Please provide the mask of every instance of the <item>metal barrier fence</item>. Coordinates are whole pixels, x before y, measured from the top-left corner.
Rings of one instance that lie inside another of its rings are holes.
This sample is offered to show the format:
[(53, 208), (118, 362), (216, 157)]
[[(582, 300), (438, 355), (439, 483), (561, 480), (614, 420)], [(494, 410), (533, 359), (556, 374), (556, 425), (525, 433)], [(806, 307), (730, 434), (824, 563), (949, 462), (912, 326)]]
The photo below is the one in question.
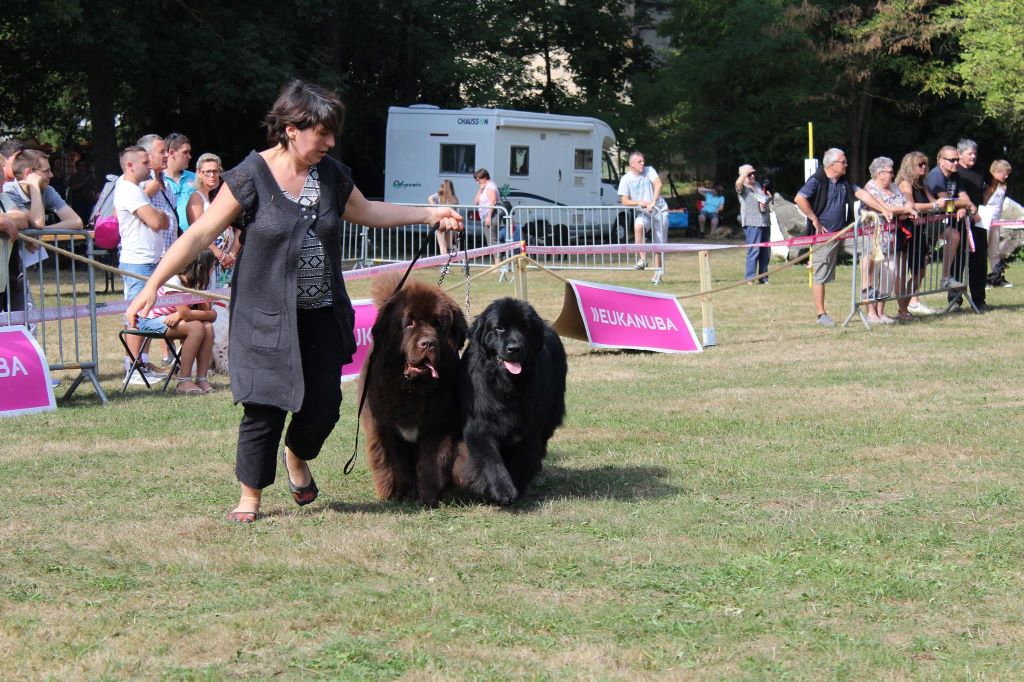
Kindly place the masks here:
[[(558, 246), (585, 246), (601, 244), (634, 244), (634, 222), (638, 212), (632, 207), (610, 206), (515, 206), (510, 212), (499, 206), (493, 207), (491, 231), (495, 241), (511, 242), (525, 240), (527, 245)], [(373, 228), (347, 223), (343, 232), (343, 258), (352, 270), (378, 264), (411, 260), (429, 226), (420, 224), (386, 229)], [(636, 257), (628, 254), (567, 254), (558, 256), (548, 255), (538, 261), (547, 267), (569, 269), (631, 269)], [(484, 223), (478, 217), (479, 207), (472, 205), (453, 205), (464, 218), (463, 245), (471, 249), (490, 244)], [(439, 255), (441, 251), (436, 240), (429, 245), (425, 256)], [(664, 229), (667, 235), (667, 214)], [(490, 264), (478, 261), (475, 265)], [(649, 233), (645, 241), (652, 241)]]
[[(429, 226), (424, 224), (399, 226), (394, 228), (373, 228), (345, 222), (343, 232), (342, 259), (350, 269), (359, 269), (385, 263), (407, 261), (414, 257)], [(478, 207), (469, 205), (451, 205), (463, 216), (465, 228), (460, 248), (478, 248), (489, 244), (485, 224), (478, 218)], [(509, 214), (502, 206), (492, 207), (491, 229), (497, 241), (514, 241), (513, 236), (509, 229)], [(435, 238), (428, 246), (424, 256), (442, 255), (439, 240)], [(485, 263), (478, 262), (470, 264), (480, 266)], [(422, 204), (410, 206), (427, 206)]]
[(852, 240), (853, 270), (851, 293), (851, 311), (844, 326), (858, 313), (867, 327), (869, 323), (861, 308), (866, 305), (892, 300), (907, 299), (930, 294), (956, 292), (948, 301), (945, 311), (952, 309), (960, 296), (967, 300), (973, 311), (977, 309), (966, 288), (969, 254), (971, 247), (968, 218), (957, 218), (955, 213), (929, 213), (912, 220), (876, 224), (858, 221), (857, 232), (860, 236)]
[[(520, 230), (528, 246), (532, 244), (553, 247), (632, 244), (634, 240), (634, 221), (637, 215), (636, 209), (619, 206), (518, 206), (513, 208), (510, 219)], [(608, 254), (571, 254), (538, 256), (537, 261), (546, 267), (554, 269), (632, 269), (636, 261), (635, 255), (621, 253)], [(664, 215), (663, 235), (667, 235), (667, 215)], [(651, 242), (651, 236), (648, 232), (644, 242)]]
[[(0, 257), (8, 257), (12, 247), (20, 250), (20, 266), (9, 271), (7, 286), (1, 297), (0, 325), (22, 324), (28, 327), (42, 348), (51, 370), (80, 370), (78, 374), (61, 399), (67, 401), (84, 379), (88, 379), (104, 405), (108, 400), (100, 385), (98, 374), (99, 349), (97, 332), (95, 271), (92, 265), (83, 265), (71, 258), (43, 249), (32, 251), (22, 243), (15, 245), (5, 240), (0, 243)], [(84, 251), (87, 258), (94, 258), (94, 245), (91, 233), (81, 230), (29, 229), (24, 234), (51, 243), (67, 251)]]

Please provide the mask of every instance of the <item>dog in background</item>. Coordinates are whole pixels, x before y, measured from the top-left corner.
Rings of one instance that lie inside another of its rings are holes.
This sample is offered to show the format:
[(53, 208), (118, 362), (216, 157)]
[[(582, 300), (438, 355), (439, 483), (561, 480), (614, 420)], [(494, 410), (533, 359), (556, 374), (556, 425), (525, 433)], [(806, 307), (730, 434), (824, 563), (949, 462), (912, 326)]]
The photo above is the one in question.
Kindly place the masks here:
[(459, 416), (456, 392), (459, 351), (466, 341), (467, 321), (457, 303), (437, 286), (409, 279), (396, 293), (399, 276), (384, 275), (371, 284), (371, 295), (378, 309), (377, 317), (372, 329), (372, 346), (360, 376), (360, 390), (367, 392), (360, 420), (366, 435), (367, 456), (377, 495), (382, 499), (401, 500), (417, 499), (427, 506), (436, 506), (440, 492), (449, 486), (453, 454), (459, 430)]
[(563, 344), (553, 329), (542, 320), (530, 304), (513, 298), (504, 298), (491, 303), (473, 323), (469, 331), (469, 344), (459, 364), (459, 397), (463, 439), (459, 446), (453, 468), (454, 483), (503, 505), (510, 504), (524, 495), (530, 483), (540, 470), (547, 451), (547, 442), (564, 419), (567, 360)]

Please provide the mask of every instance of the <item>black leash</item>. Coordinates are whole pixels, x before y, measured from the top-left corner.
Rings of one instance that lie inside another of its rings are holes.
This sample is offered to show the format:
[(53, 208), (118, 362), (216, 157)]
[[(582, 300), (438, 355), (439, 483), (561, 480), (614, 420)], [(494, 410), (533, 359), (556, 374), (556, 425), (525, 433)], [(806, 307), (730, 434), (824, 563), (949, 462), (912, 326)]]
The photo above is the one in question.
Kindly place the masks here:
[[(366, 400), (367, 390), (370, 380), (375, 358), (375, 354), (372, 351), (367, 359), (367, 365), (357, 412), (357, 419), (355, 440), (352, 454), (342, 470), (346, 476), (353, 470), (358, 451), (361, 414)], [(428, 244), (438, 229), (439, 224), (433, 224), (424, 236), (418, 250), (392, 294), (393, 297), (403, 286), (416, 263), (423, 254)], [(449, 253), (449, 265), (453, 256)], [(447, 264), (444, 271), (447, 272)]]

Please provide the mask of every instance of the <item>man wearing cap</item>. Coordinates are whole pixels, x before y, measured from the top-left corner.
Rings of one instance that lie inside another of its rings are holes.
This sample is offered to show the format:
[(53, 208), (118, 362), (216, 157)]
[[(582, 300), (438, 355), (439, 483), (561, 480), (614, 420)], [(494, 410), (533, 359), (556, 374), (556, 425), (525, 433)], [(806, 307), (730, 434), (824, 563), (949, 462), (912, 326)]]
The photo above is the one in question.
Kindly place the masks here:
[[(752, 165), (745, 164), (739, 167), (739, 173), (735, 186), (740, 206), (740, 216), (747, 246), (745, 277), (749, 284), (768, 284), (767, 272), (771, 250), (766, 246), (753, 246), (768, 241), (770, 236), (770, 221), (769, 206), (773, 196), (756, 181), (756, 171)], [(755, 283), (754, 276), (760, 276)]]
[[(836, 148), (831, 148), (824, 153), (821, 167), (807, 181), (797, 194), (794, 201), (813, 228), (815, 234), (826, 234), (840, 231), (854, 221), (854, 200), (858, 199), (869, 208), (884, 216), (887, 221), (892, 221), (892, 213), (868, 192), (846, 179), (847, 163), (845, 152)], [(816, 244), (813, 249), (812, 267), (813, 271), (812, 293), (818, 324), (827, 327), (833, 327), (835, 323), (825, 310), (825, 284), (834, 280), (839, 246), (839, 239)]]

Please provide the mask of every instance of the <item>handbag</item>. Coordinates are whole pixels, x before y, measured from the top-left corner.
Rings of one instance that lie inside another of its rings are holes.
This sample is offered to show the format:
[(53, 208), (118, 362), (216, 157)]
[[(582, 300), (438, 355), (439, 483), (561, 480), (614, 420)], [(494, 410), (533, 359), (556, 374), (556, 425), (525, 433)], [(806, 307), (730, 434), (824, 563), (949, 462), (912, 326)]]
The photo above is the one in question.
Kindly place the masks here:
[(115, 249), (119, 246), (121, 237), (120, 238), (119, 225), (116, 216), (97, 216), (94, 225), (94, 242), (97, 248), (107, 250), (111, 250)]

